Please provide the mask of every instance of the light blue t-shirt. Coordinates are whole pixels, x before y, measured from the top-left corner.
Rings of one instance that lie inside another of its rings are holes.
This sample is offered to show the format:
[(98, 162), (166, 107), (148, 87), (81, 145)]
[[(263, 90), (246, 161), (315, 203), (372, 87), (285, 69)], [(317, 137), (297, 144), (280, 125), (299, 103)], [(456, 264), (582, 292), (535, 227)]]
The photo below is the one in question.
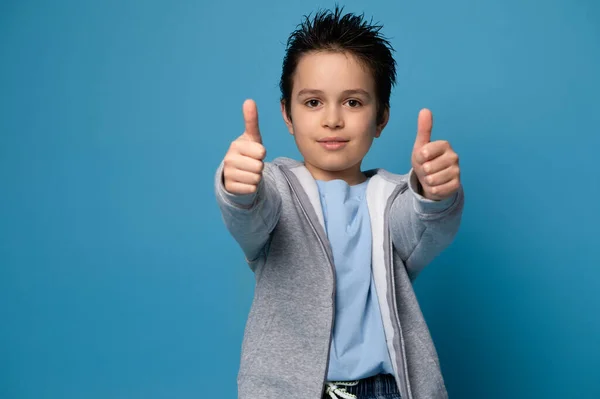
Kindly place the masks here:
[(384, 333), (377, 295), (371, 268), (372, 244), (371, 229), (366, 197), (367, 181), (350, 187), (344, 180), (321, 181), (317, 179), (327, 236), (331, 244), (336, 273), (336, 311), (328, 374), (327, 379), (331, 381), (347, 381), (365, 378), (381, 373), (393, 373)]

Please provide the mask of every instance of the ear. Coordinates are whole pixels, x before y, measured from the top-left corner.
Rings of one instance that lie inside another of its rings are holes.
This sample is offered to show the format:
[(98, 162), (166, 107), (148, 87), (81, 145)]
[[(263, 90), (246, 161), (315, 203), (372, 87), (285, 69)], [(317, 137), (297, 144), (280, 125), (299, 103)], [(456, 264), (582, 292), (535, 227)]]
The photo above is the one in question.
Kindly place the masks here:
[(285, 101), (282, 100), (280, 104), (282, 116), (287, 127), (291, 135), (294, 135), (293, 125), (292, 122), (288, 116), (287, 111), (286, 113)]
[(386, 126), (389, 120), (389, 109), (390, 108), (386, 107), (383, 113), (382, 118), (377, 125), (376, 129), (375, 138), (379, 138), (382, 132)]

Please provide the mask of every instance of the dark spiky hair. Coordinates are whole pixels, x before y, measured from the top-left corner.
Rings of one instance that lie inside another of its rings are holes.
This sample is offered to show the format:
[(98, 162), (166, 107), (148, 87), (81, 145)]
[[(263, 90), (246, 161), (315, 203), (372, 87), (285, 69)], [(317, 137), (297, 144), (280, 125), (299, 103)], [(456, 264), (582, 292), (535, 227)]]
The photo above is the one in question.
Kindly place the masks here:
[(284, 104), (288, 116), (291, 121), (291, 108), (290, 103), (293, 84), (293, 75), (302, 56), (308, 53), (319, 51), (345, 52), (353, 55), (370, 70), (374, 77), (377, 102), (377, 120), (381, 121), (385, 110), (389, 108), (389, 100), (392, 87), (395, 83), (396, 75), (396, 64), (392, 54), (394, 50), (388, 40), (379, 33), (383, 26), (366, 22), (363, 15), (357, 15), (350, 13), (342, 14), (343, 9), (336, 5), (334, 10), (326, 10), (317, 12), (311, 21), (310, 16), (304, 16), (304, 19), (290, 35), (287, 42), (286, 53), (284, 57), (280, 82), (281, 100)]

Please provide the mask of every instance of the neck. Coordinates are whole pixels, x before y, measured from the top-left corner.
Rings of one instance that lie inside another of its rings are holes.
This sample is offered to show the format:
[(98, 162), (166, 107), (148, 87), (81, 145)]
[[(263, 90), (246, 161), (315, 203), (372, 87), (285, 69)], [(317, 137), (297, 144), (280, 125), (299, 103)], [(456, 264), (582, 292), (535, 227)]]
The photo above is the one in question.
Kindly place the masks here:
[(337, 179), (345, 181), (348, 185), (355, 185), (360, 184), (366, 181), (367, 179), (364, 173), (360, 169), (361, 165), (360, 163), (350, 168), (344, 170), (336, 171), (330, 171), (321, 169), (309, 163), (305, 162), (305, 165), (315, 180), (329, 181)]

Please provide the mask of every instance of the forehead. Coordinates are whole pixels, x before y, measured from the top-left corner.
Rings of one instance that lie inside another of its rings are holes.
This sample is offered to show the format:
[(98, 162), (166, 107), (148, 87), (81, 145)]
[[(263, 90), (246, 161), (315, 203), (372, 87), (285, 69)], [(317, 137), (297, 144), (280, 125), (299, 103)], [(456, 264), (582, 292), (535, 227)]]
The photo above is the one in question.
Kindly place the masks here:
[(374, 79), (369, 68), (360, 61), (352, 54), (345, 52), (329, 52), (322, 51), (318, 52), (313, 52), (303, 55), (299, 61), (296, 70), (294, 74), (293, 91), (297, 92), (303, 89), (314, 89), (332, 93), (341, 92), (351, 89), (361, 89), (370, 93), (374, 92)]

